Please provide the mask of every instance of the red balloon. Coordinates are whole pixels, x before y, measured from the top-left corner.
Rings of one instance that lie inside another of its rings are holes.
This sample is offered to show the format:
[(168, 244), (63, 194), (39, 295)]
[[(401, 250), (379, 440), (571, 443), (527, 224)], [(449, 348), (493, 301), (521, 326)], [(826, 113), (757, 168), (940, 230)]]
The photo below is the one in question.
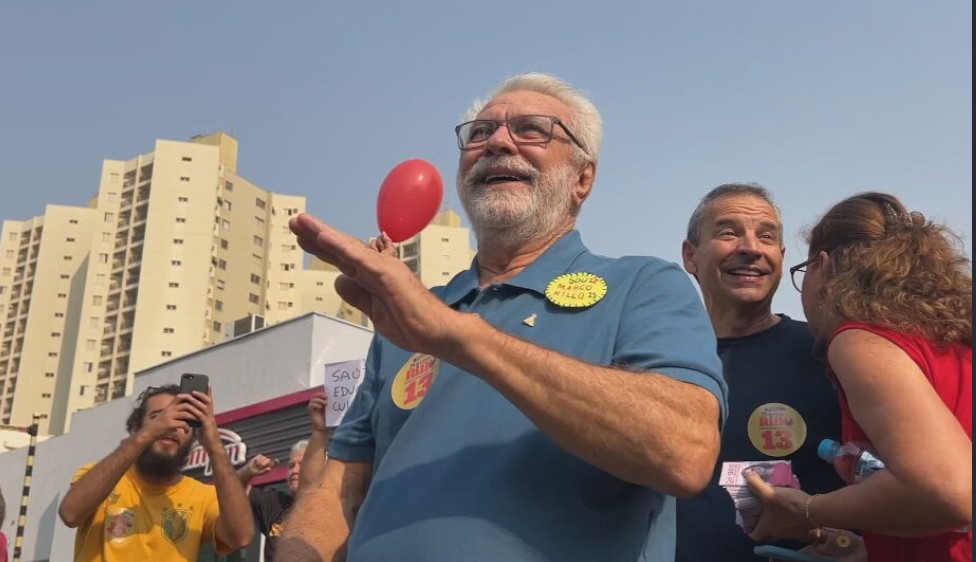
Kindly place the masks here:
[(380, 231), (386, 233), (393, 242), (400, 242), (416, 235), (430, 223), (440, 207), (443, 195), (443, 183), (440, 173), (431, 163), (418, 159), (410, 159), (399, 164), (391, 170), (384, 180), (379, 193), (377, 203), (377, 218)]

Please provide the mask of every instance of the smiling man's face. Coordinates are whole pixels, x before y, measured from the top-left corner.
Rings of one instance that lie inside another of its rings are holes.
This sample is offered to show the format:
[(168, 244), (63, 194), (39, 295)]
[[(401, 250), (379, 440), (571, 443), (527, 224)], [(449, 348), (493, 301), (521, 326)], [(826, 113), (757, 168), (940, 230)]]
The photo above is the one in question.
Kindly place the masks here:
[(782, 242), (782, 228), (775, 209), (761, 197), (749, 194), (732, 194), (717, 198), (710, 205), (702, 223), (698, 247), (685, 241), (682, 252), (685, 269), (696, 276), (708, 309), (762, 305), (771, 307), (772, 298), (781, 279), (785, 249)]

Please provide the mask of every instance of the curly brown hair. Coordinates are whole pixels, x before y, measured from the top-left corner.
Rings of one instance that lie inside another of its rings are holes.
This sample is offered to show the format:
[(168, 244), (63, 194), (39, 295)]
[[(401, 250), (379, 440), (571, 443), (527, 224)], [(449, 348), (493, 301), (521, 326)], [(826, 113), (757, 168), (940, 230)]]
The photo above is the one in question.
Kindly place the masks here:
[(864, 192), (848, 198), (833, 206), (808, 233), (809, 255), (822, 251), (829, 255), (828, 263), (820, 273), (823, 282), (819, 297), (825, 312), (847, 320), (855, 320), (908, 333), (920, 334), (940, 347), (956, 344), (972, 345), (972, 279), (970, 259), (962, 252), (962, 239), (946, 226), (927, 221), (921, 213), (910, 213), (899, 199), (892, 195), (878, 192)]
[(126, 421), (126, 428), (129, 433), (132, 434), (141, 429), (146, 411), (146, 402), (152, 397), (161, 394), (168, 394), (172, 396), (178, 395), (180, 390), (180, 386), (173, 384), (167, 384), (159, 387), (147, 387), (138, 397), (129, 416)]

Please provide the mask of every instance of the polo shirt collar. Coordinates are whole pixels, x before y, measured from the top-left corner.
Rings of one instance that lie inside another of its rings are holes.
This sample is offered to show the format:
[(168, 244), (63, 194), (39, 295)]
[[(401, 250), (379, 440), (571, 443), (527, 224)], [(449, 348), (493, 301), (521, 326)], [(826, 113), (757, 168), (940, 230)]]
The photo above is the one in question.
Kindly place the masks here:
[[(568, 272), (579, 256), (589, 251), (583, 244), (578, 230), (573, 230), (558, 240), (533, 262), (514, 277), (503, 284), (535, 291), (543, 295), (550, 281), (559, 275)], [(469, 269), (460, 273), (446, 285), (442, 294), (443, 301), (450, 306), (454, 306), (469, 295), (473, 291), (478, 291), (478, 276), (477, 257), (476, 255)]]

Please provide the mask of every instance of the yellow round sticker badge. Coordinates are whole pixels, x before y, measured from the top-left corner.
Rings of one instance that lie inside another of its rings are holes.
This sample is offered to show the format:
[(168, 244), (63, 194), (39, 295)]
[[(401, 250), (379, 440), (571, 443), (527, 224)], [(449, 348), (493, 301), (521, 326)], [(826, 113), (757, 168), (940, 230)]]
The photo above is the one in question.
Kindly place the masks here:
[(756, 449), (769, 456), (776, 457), (784, 457), (798, 450), (807, 437), (807, 428), (805, 420), (794, 408), (782, 403), (768, 403), (760, 406), (754, 410), (749, 419), (747, 430), (750, 440)]
[(394, 403), (401, 409), (410, 410), (416, 408), (424, 398), (436, 378), (439, 368), (439, 361), (431, 355), (415, 353), (408, 360), (399, 370), (392, 384), (391, 393)]
[(553, 279), (547, 286), (545, 294), (549, 301), (559, 306), (567, 308), (583, 308), (592, 306), (601, 300), (606, 294), (608, 289), (606, 281), (601, 277), (591, 273), (583, 272), (575, 272), (561, 275)]

